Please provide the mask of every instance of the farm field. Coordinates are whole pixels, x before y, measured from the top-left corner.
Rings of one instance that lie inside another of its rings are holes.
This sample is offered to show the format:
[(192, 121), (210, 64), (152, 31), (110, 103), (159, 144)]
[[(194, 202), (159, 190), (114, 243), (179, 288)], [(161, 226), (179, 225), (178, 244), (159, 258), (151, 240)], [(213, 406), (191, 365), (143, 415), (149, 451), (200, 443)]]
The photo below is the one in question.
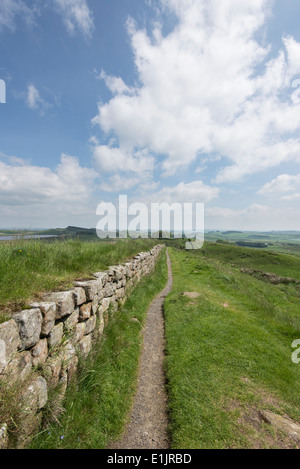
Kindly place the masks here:
[(230, 243), (230, 244), (243, 243), (257, 244), (258, 243), (264, 245), (263, 249), (273, 252), (280, 252), (300, 256), (300, 232), (295, 231), (279, 232), (253, 232), (231, 231), (212, 231), (205, 234), (205, 238), (207, 242)]
[(174, 248), (170, 248), (174, 280), (173, 290), (166, 300), (165, 307), (167, 349), (166, 365), (169, 395), (170, 427), (173, 448), (292, 448), (297, 446), (296, 442), (263, 421), (261, 411), (270, 411), (300, 421), (300, 366), (292, 363), (292, 342), (300, 337), (299, 285), (289, 284), (275, 285), (241, 272), (241, 268), (250, 268), (299, 279), (300, 259), (294, 256), (220, 244), (206, 243), (202, 251), (186, 251)]

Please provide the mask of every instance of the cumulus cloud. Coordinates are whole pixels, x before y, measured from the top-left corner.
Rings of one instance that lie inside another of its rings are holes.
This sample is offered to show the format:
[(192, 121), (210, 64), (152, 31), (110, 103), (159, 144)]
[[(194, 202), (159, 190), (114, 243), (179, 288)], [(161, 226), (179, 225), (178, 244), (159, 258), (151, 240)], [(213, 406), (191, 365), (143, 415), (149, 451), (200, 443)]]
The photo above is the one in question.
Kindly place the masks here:
[(135, 92), (134, 88), (130, 87), (128, 87), (120, 77), (116, 77), (108, 75), (102, 70), (100, 74), (97, 74), (97, 78), (103, 80), (105, 80), (104, 81), (106, 85), (113, 94), (132, 94)]
[(269, 46), (265, 44), (260, 33), (268, 18), (272, 2), (268, 0), (254, 0), (250, 2), (242, 2), (238, 0), (186, 0), (160, 0), (161, 6), (176, 15), (177, 23), (168, 35), (163, 35), (163, 26), (156, 23), (151, 34), (138, 28), (132, 19), (127, 22), (139, 84), (133, 88), (128, 86), (118, 77), (108, 77), (102, 72), (107, 85), (115, 95), (105, 104), (99, 104), (99, 111), (94, 120), (107, 135), (115, 134), (121, 152), (139, 149), (155, 155), (166, 175), (171, 175), (197, 160), (201, 168), (202, 159), (222, 157), (222, 167), (215, 176), (215, 183), (222, 183), (237, 180), (243, 176), (267, 169), (288, 161), (300, 162), (300, 138), (296, 133), (300, 128), (300, 104), (296, 104), (291, 100), (293, 78), (300, 73), (299, 64), (300, 44), (291, 36), (284, 36), (281, 50), (271, 58)]
[(124, 173), (132, 172), (140, 174), (141, 176), (152, 172), (154, 165), (154, 159), (146, 150), (142, 150), (133, 152), (127, 151), (117, 147), (111, 147), (107, 145), (102, 145), (96, 144), (93, 149), (93, 158), (95, 166), (100, 169), (102, 173), (116, 173), (120, 171)]
[(73, 35), (77, 29), (81, 32), (87, 37), (90, 37), (94, 29), (94, 24), (93, 15), (88, 5), (87, 0), (54, 0), (54, 3), (57, 10), (61, 15), (64, 23), (69, 33)]
[(77, 158), (62, 153), (60, 163), (54, 171), (49, 168), (31, 165), (18, 159), (17, 161), (10, 159), (10, 164), (0, 161), (0, 205), (28, 206), (33, 207), (39, 205), (47, 205), (47, 207), (58, 203), (62, 206), (67, 207), (72, 211), (74, 207), (74, 202), (79, 202), (86, 201), (91, 193), (91, 186), (97, 176), (93, 169), (81, 167)]
[(258, 193), (262, 195), (274, 197), (278, 198), (278, 196), (282, 200), (289, 201), (298, 200), (300, 197), (300, 174), (294, 175), (283, 174), (279, 176), (270, 182), (265, 184), (259, 191)]
[(182, 182), (174, 187), (169, 187), (167, 186), (156, 192), (153, 198), (153, 201), (172, 204), (173, 203), (206, 203), (218, 197), (219, 195), (219, 188), (214, 188), (204, 184), (201, 180), (190, 183), (186, 183)]

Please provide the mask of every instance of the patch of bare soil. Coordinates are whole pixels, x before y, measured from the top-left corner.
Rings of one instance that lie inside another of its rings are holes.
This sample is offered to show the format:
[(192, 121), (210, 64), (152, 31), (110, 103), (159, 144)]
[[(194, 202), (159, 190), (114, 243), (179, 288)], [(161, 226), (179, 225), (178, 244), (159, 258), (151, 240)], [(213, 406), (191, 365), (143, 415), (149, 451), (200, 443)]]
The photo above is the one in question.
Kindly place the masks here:
[(182, 295), (191, 299), (194, 299), (200, 297), (200, 294), (197, 292), (184, 292)]
[(140, 359), (137, 391), (135, 396), (130, 418), (122, 438), (118, 441), (111, 443), (109, 449), (168, 449), (170, 444), (168, 433), (167, 392), (165, 388), (166, 380), (164, 372), (165, 345), (164, 322), (164, 316), (163, 307), (165, 298), (172, 288), (173, 281), (172, 277), (171, 262), (167, 252), (168, 274), (168, 281), (166, 287), (156, 298), (152, 303), (148, 311), (144, 332), (144, 340), (142, 354)]
[[(247, 448), (252, 449), (300, 449), (300, 425), (287, 416), (283, 417), (279, 415), (281, 406), (277, 399), (270, 395), (265, 390), (255, 389), (261, 400), (261, 403), (252, 406), (243, 404), (237, 400), (230, 400), (225, 407), (227, 411), (236, 417), (236, 434), (243, 437), (247, 442)], [(272, 406), (274, 413), (263, 409), (264, 406), (268, 407)], [(242, 381), (251, 385), (251, 380), (242, 377)]]

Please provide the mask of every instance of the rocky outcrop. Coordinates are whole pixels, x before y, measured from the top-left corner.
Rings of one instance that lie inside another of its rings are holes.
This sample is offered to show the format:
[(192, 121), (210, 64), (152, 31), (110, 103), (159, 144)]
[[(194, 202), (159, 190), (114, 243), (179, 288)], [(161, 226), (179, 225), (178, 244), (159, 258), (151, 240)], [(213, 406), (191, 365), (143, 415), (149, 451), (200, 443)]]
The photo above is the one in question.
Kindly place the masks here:
[(299, 285), (300, 281), (296, 279), (292, 278), (279, 276), (273, 273), (264, 272), (259, 270), (255, 270), (246, 268), (241, 268), (241, 273), (247, 274), (255, 277), (259, 279), (275, 285), (284, 284), (289, 285), (287, 284), (292, 284)]
[[(62, 292), (53, 292), (45, 294), (42, 302), (30, 304), (30, 309), (15, 314), (11, 320), (0, 325), (0, 384), (12, 385), (17, 382), (25, 382), (20, 398), (20, 406), (25, 404), (24, 418), (19, 427), (20, 431), (17, 440), (17, 447), (24, 447), (41, 424), (41, 410), (46, 406), (50, 389), (58, 388), (61, 401), (71, 380), (75, 376), (79, 359), (87, 357), (95, 344), (100, 339), (111, 316), (125, 301), (133, 286), (144, 276), (150, 273), (154, 268), (157, 257), (163, 246), (157, 245), (149, 252), (141, 253), (123, 265), (113, 266), (104, 272), (96, 272), (92, 280), (75, 282), (73, 290)], [(10, 446), (8, 422), (0, 422), (0, 449)]]

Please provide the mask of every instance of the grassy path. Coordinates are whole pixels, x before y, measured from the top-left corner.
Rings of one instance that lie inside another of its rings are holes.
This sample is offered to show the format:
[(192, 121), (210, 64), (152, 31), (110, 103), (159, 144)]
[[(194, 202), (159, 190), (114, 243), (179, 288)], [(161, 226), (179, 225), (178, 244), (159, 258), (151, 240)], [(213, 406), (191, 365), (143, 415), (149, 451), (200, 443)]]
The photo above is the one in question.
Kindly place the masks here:
[(167, 285), (151, 304), (147, 314), (147, 318), (144, 331), (144, 343), (139, 368), (138, 384), (130, 419), (123, 436), (119, 441), (113, 443), (110, 447), (112, 449), (168, 449), (169, 445), (167, 404), (168, 398), (166, 392), (164, 366), (165, 355), (164, 314), (163, 308), (166, 295), (170, 293), (173, 281), (170, 257), (167, 252), (168, 278)]
[[(240, 251), (216, 245), (205, 250), (206, 256), (200, 251), (190, 252), (171, 249), (174, 284), (172, 292), (166, 300), (165, 307), (167, 352), (166, 362), (168, 383), (172, 447), (180, 449), (225, 448), (289, 448), (300, 447), (295, 441), (264, 422), (261, 417), (261, 411), (271, 411), (279, 415), (286, 416), (300, 423), (300, 366), (292, 362), (292, 342), (300, 337), (299, 287), (290, 285), (273, 285), (240, 272), (240, 268), (233, 266), (240, 263)], [(277, 255), (275, 269), (281, 274), (281, 264), (285, 275), (292, 275), (298, 261), (294, 260), (289, 271), (288, 266), (289, 256)], [(267, 258), (261, 262), (261, 253), (251, 249), (251, 265), (269, 271), (272, 267)]]

